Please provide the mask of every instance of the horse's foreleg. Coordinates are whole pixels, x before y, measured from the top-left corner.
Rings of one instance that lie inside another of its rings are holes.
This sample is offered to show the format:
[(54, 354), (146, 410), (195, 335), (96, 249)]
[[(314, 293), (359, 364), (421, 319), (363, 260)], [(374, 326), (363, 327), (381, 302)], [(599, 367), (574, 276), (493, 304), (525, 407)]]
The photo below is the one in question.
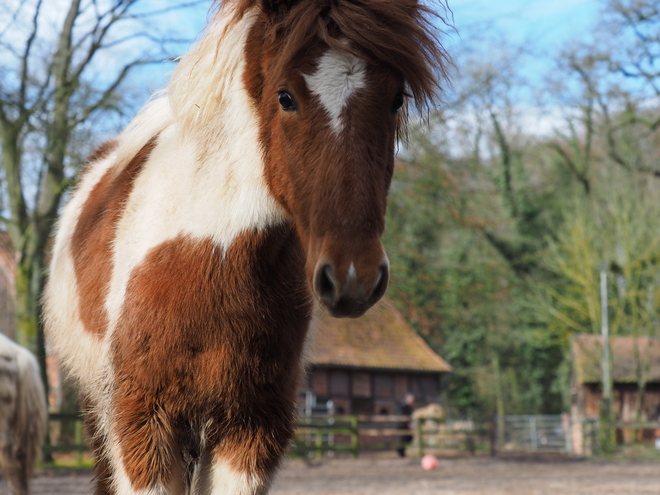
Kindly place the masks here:
[(7, 465), (8, 468), (6, 473), (9, 489), (9, 495), (28, 495), (29, 468), (24, 460), (18, 459), (13, 459)]
[(85, 426), (87, 430), (87, 434), (90, 439), (90, 446), (94, 455), (95, 461), (94, 472), (95, 490), (94, 495), (114, 495), (116, 493), (112, 487), (112, 472), (110, 463), (108, 460), (108, 455), (104, 433), (101, 429), (99, 419), (89, 400), (83, 399), (83, 406), (85, 422)]
[(186, 480), (181, 450), (177, 446), (171, 420), (159, 405), (136, 395), (121, 397), (116, 404), (112, 430), (109, 436), (109, 454), (108, 458), (112, 470), (113, 488), (118, 495), (148, 494), (152, 495), (167, 494), (176, 495), (186, 493)]
[(6, 476), (9, 488), (9, 495), (27, 495), (29, 478), (32, 470), (28, 463), (24, 448), (20, 443), (21, 439), (14, 436), (8, 428), (5, 432), (0, 432), (0, 475), (4, 474)]
[(271, 482), (287, 449), (288, 443), (288, 435), (273, 435), (269, 428), (260, 428), (249, 430), (240, 428), (235, 429), (229, 437), (225, 437), (211, 453), (211, 464), (207, 472), (209, 489), (205, 493), (212, 495), (263, 495), (268, 493)]

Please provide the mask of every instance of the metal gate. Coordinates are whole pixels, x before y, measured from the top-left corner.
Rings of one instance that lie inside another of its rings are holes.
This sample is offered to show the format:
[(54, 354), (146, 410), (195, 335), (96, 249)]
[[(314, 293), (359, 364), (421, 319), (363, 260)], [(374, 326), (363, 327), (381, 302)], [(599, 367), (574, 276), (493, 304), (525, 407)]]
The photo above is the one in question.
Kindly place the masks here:
[(496, 419), (497, 431), (496, 437), (499, 450), (512, 451), (559, 453), (571, 453), (572, 449), (570, 417), (566, 414), (561, 415), (509, 415)]

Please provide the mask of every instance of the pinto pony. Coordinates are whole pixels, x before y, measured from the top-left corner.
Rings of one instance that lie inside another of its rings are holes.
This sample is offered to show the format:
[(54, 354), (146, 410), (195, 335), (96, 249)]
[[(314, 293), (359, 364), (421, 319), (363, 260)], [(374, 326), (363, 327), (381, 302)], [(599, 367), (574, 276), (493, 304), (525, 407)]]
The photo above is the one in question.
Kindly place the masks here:
[(86, 419), (94, 434), (97, 462), (97, 494), (265, 494), (291, 439), (303, 347), (315, 300), (334, 317), (358, 317), (383, 296), (388, 283), (388, 262), (381, 243), (387, 194), (393, 171), (395, 141), (403, 124), (407, 100), (423, 108), (437, 94), (445, 60), (429, 9), (412, 0), (226, 0), (219, 7), (203, 38), (178, 64), (166, 93), (148, 104), (124, 133), (100, 148), (90, 159), (59, 224), (45, 300), (47, 331), (52, 345), (71, 375), (77, 378), (87, 404)]
[(37, 361), (33, 354), (0, 333), (0, 471), (7, 477), (10, 495), (28, 495), (28, 483), (39, 455), (47, 425), (47, 410), (45, 394)]

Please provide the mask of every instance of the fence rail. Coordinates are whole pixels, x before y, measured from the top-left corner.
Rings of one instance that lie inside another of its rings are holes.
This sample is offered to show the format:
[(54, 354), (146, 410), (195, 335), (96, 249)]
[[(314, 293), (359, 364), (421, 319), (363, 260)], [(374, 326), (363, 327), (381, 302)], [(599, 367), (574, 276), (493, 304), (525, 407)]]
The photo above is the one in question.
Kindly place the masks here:
[[(312, 455), (317, 457), (330, 452), (346, 452), (357, 458), (362, 451), (405, 448), (410, 447), (420, 455), (430, 449), (453, 448), (474, 452), (475, 446), (482, 445), (488, 434), (488, 428), (479, 428), (471, 422), (459, 422), (445, 421), (439, 418), (419, 418), (412, 421), (409, 416), (387, 415), (347, 415), (345, 416), (326, 416), (300, 417), (297, 422), (295, 440), (291, 450), (294, 455), (308, 456)], [(59, 454), (73, 454), (73, 459), (69, 459), (69, 464), (82, 466), (84, 454), (89, 452), (84, 432), (81, 414), (49, 414), (49, 435), (43, 449), (45, 462), (58, 463)], [(411, 444), (406, 437), (413, 437), (415, 441)], [(402, 426), (411, 424), (412, 428)]]
[(479, 425), (470, 420), (456, 421), (447, 421), (441, 418), (431, 417), (422, 417), (411, 420), (410, 416), (382, 415), (359, 415), (355, 416), (337, 416), (301, 418), (299, 422), (294, 453), (319, 456), (325, 453), (339, 451), (351, 451), (354, 457), (358, 456), (360, 451), (411, 448), (421, 457), (427, 450), (458, 449), (473, 453), (479, 448), (490, 448), (490, 428), (486, 425)]
[[(470, 420), (455, 421), (429, 417), (412, 420), (408, 416), (349, 415), (301, 417), (297, 423), (295, 440), (291, 450), (294, 455), (319, 457), (330, 452), (346, 452), (357, 458), (362, 451), (408, 448), (422, 457), (426, 452), (450, 449), (473, 453), (477, 450), (508, 451), (541, 453), (546, 452), (592, 455), (600, 453), (600, 427), (597, 421), (585, 421), (574, 426), (567, 422), (566, 416), (506, 416), (503, 421), (495, 419), (491, 424), (477, 423)], [(43, 450), (46, 462), (55, 462), (63, 454), (71, 454), (67, 462), (82, 466), (84, 456), (89, 450), (84, 433), (81, 414), (50, 414), (49, 419), (49, 434)], [(631, 423), (616, 422), (609, 425), (613, 429), (660, 429), (660, 423), (649, 422)], [(576, 427), (579, 431), (580, 442), (578, 450), (575, 443)], [(406, 437), (412, 437), (415, 441), (409, 442)], [(402, 429), (403, 424), (412, 426)], [(504, 431), (499, 431), (504, 424)]]
[[(590, 456), (601, 454), (601, 439), (604, 434), (633, 430), (660, 433), (660, 422), (614, 422), (603, 426), (598, 419), (587, 419), (573, 424), (566, 415), (546, 416), (506, 416), (500, 419), (494, 418), (490, 424), (474, 422), (470, 420), (446, 420), (432, 417), (412, 419), (408, 416), (386, 415), (348, 415), (344, 416), (322, 416), (300, 417), (297, 422), (295, 440), (290, 452), (294, 455), (319, 457), (324, 454), (338, 452), (348, 453), (357, 458), (362, 451), (407, 448), (421, 456), (428, 452), (450, 449), (473, 453), (477, 450), (490, 450), (492, 455), (499, 451), (508, 451), (542, 453), (564, 453)], [(48, 436), (43, 448), (43, 458), (46, 463), (60, 464), (64, 454), (67, 465), (84, 466), (84, 458), (89, 451), (80, 414), (50, 414)], [(414, 441), (410, 444), (405, 437), (413, 437)], [(401, 428), (404, 423), (412, 428)]]
[(82, 466), (84, 453), (90, 451), (85, 439), (82, 416), (83, 415), (74, 413), (51, 413), (49, 416), (48, 433), (42, 449), (43, 453), (43, 458), (46, 463), (57, 463), (53, 454), (63, 454), (70, 453), (74, 454), (73, 465)]

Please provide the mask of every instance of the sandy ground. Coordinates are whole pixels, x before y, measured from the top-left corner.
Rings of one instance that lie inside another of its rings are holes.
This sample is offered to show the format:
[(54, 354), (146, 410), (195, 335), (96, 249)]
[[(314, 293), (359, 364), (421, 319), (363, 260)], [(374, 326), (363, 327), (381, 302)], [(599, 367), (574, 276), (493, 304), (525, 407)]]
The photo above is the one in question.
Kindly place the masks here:
[[(416, 459), (401, 459), (383, 456), (355, 459), (332, 459), (310, 464), (297, 460), (287, 462), (272, 490), (270, 495), (388, 495), (392, 494), (419, 495), (551, 495), (660, 494), (660, 462), (549, 460), (493, 459), (486, 457), (443, 460), (435, 471), (423, 471)], [(33, 480), (32, 495), (75, 495), (92, 494), (89, 472), (58, 473), (43, 472)], [(7, 494), (6, 482), (0, 479), (0, 494)]]

